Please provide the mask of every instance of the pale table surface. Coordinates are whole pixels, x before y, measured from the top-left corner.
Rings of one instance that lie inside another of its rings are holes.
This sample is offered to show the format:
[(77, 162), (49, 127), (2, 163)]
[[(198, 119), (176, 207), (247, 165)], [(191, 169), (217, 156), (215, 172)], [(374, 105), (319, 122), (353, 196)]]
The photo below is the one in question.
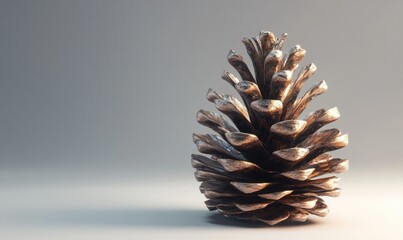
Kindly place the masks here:
[(21, 239), (55, 239), (59, 240), (68, 239), (133, 239), (137, 240), (146, 239), (300, 239), (402, 239), (403, 229), (403, 194), (402, 190), (403, 178), (395, 174), (386, 178), (374, 175), (371, 179), (358, 177), (341, 179), (343, 194), (337, 199), (326, 198), (331, 211), (326, 218), (311, 217), (307, 224), (283, 224), (271, 227), (259, 224), (246, 224), (228, 219), (207, 211), (203, 203), (204, 199), (198, 190), (198, 183), (191, 179), (156, 181), (120, 181), (115, 182), (99, 181), (66, 181), (62, 182), (52, 181), (24, 182), (24, 180), (15, 183), (2, 176), (0, 187), (0, 239), (8, 240)]

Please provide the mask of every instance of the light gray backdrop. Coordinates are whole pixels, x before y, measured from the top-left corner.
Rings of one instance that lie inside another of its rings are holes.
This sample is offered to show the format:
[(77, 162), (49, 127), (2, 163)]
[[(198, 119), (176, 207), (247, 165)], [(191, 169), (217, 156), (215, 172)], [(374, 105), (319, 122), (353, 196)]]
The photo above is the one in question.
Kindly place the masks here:
[(343, 117), (333, 125), (350, 134), (350, 146), (336, 155), (351, 159), (351, 174), (371, 170), (386, 172), (403, 166), (401, 152), (403, 129), (402, 119), (403, 31), (402, 3), (398, 1), (129, 1), (68, 1), (42, 0), (34, 1), (2, 0), (0, 4), (0, 167), (2, 175), (26, 176), (33, 181), (38, 178), (71, 180), (82, 178), (93, 179), (179, 177), (191, 179), (190, 154), (196, 151), (191, 139), (191, 133), (209, 131), (195, 123), (195, 113), (199, 108), (215, 109), (204, 98), (209, 86), (220, 92), (234, 93), (230, 86), (219, 79), (223, 69), (234, 71), (226, 61), (227, 50), (234, 49), (247, 56), (241, 42), (242, 36), (255, 36), (261, 30), (268, 30), (278, 34), (289, 33), (285, 48), (299, 44), (308, 51), (304, 63), (314, 62), (319, 69), (308, 85), (326, 79), (330, 91), (315, 100), (308, 110), (338, 106)]

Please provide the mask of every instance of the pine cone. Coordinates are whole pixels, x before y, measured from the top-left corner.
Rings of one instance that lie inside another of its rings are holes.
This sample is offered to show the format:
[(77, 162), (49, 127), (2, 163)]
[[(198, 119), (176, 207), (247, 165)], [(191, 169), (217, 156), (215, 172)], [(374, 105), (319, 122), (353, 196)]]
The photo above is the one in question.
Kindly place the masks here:
[(207, 99), (233, 122), (234, 126), (219, 114), (201, 109), (197, 114), (197, 122), (210, 128), (219, 134), (193, 134), (193, 140), (200, 152), (209, 156), (192, 154), (192, 166), (196, 169), (195, 174), (196, 179), (201, 182), (200, 189), (207, 199), (206, 204), (209, 210), (217, 210), (223, 215), (253, 221), (260, 221), (272, 225), (288, 220), (305, 222), (310, 213), (322, 217), (328, 214), (328, 209), (321, 196), (337, 197), (341, 192), (337, 186), (339, 178), (334, 176), (328, 177), (323, 174), (340, 173), (348, 169), (348, 160), (335, 158), (325, 153), (347, 146), (348, 136), (333, 128), (319, 131), (323, 126), (337, 120), (340, 116), (337, 108), (326, 110), (322, 109), (311, 113), (303, 120), (298, 119), (311, 100), (328, 90), (325, 81), (321, 81), (308, 90), (302, 97), (298, 96), (304, 84), (317, 70), (313, 62), (301, 69), (293, 81), (292, 76), (305, 54), (305, 50), (298, 45), (283, 54), (281, 50), (287, 34), (276, 39), (273, 33), (262, 31), (258, 37), (246, 38), (242, 40), (253, 63), (254, 75), (252, 74), (242, 57), (231, 50), (228, 56), (228, 61), (238, 72), (242, 80), (228, 72), (224, 71), (222, 78), (234, 87), (243, 100), (243, 104), (233, 96), (218, 93), (211, 89), (208, 90)]

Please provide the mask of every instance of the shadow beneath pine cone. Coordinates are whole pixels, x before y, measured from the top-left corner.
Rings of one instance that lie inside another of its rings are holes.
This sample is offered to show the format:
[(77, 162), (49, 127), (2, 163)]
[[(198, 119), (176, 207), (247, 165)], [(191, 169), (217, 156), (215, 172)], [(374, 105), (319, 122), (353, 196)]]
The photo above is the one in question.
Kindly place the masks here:
[(257, 222), (259, 221), (254, 222), (242, 220), (234, 218), (228, 217), (223, 216), (217, 213), (213, 213), (215, 214), (211, 214), (208, 218), (208, 221), (213, 224), (235, 227), (252, 228), (274, 228), (293, 227), (304, 226), (308, 225), (319, 224), (319, 222), (314, 221), (310, 219), (309, 219), (305, 222), (294, 222), (288, 221), (282, 222), (276, 225), (271, 226), (262, 222)]
[(260, 222), (249, 222), (222, 216), (217, 213), (212, 213), (206, 210), (180, 209), (143, 209), (139, 208), (135, 209), (129, 208), (95, 208), (91, 209), (85, 208), (50, 208), (48, 209), (31, 209), (11, 210), (3, 212), (0, 217), (0, 225), (27, 226), (64, 227), (98, 227), (123, 228), (127, 227), (131, 228), (135, 227), (148, 228), (170, 228), (193, 227), (201, 228), (222, 227), (264, 228), (271, 227), (290, 227), (308, 225), (316, 222), (308, 221), (304, 223), (286, 222), (273, 226), (268, 225)]
[(0, 216), (0, 225), (55, 227), (102, 227), (123, 228), (127, 227), (156, 228), (194, 227), (212, 227), (205, 219), (209, 216), (209, 212), (204, 210), (180, 209), (128, 209), (120, 208), (74, 209), (52, 209), (34, 209), (14, 210), (8, 211)]

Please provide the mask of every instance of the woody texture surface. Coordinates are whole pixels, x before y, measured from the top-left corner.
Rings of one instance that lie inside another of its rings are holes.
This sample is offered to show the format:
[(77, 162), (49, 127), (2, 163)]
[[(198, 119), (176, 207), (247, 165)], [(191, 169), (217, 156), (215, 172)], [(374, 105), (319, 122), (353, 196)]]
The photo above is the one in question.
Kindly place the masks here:
[(252, 221), (259, 221), (272, 225), (285, 221), (306, 221), (310, 213), (324, 218), (328, 213), (328, 208), (322, 197), (326, 196), (335, 197), (341, 193), (337, 186), (339, 178), (332, 175), (346, 171), (348, 167), (348, 160), (332, 157), (327, 152), (345, 147), (348, 143), (348, 136), (333, 128), (321, 130), (322, 127), (338, 119), (340, 115), (337, 108), (316, 110), (302, 119), (300, 116), (312, 100), (327, 90), (325, 81), (318, 82), (303, 94), (299, 94), (305, 83), (316, 72), (316, 67), (312, 62), (295, 73), (306, 52), (298, 45), (285, 52), (281, 51), (287, 34), (283, 34), (277, 39), (272, 32), (261, 31), (258, 37), (244, 38), (242, 41), (253, 64), (254, 74), (247, 65), (242, 56), (231, 50), (228, 55), (227, 60), (235, 69), (240, 77), (225, 71), (221, 77), (239, 92), (240, 100), (230, 95), (218, 93), (212, 89), (208, 89), (207, 98), (223, 115), (201, 109), (197, 114), (197, 122), (214, 130), (215, 134), (193, 134), (193, 140), (201, 154), (193, 154), (191, 158), (192, 166), (196, 169), (195, 174), (197, 181), (201, 182), (200, 190), (207, 199), (205, 203), (209, 211), (217, 210), (221, 215)]

